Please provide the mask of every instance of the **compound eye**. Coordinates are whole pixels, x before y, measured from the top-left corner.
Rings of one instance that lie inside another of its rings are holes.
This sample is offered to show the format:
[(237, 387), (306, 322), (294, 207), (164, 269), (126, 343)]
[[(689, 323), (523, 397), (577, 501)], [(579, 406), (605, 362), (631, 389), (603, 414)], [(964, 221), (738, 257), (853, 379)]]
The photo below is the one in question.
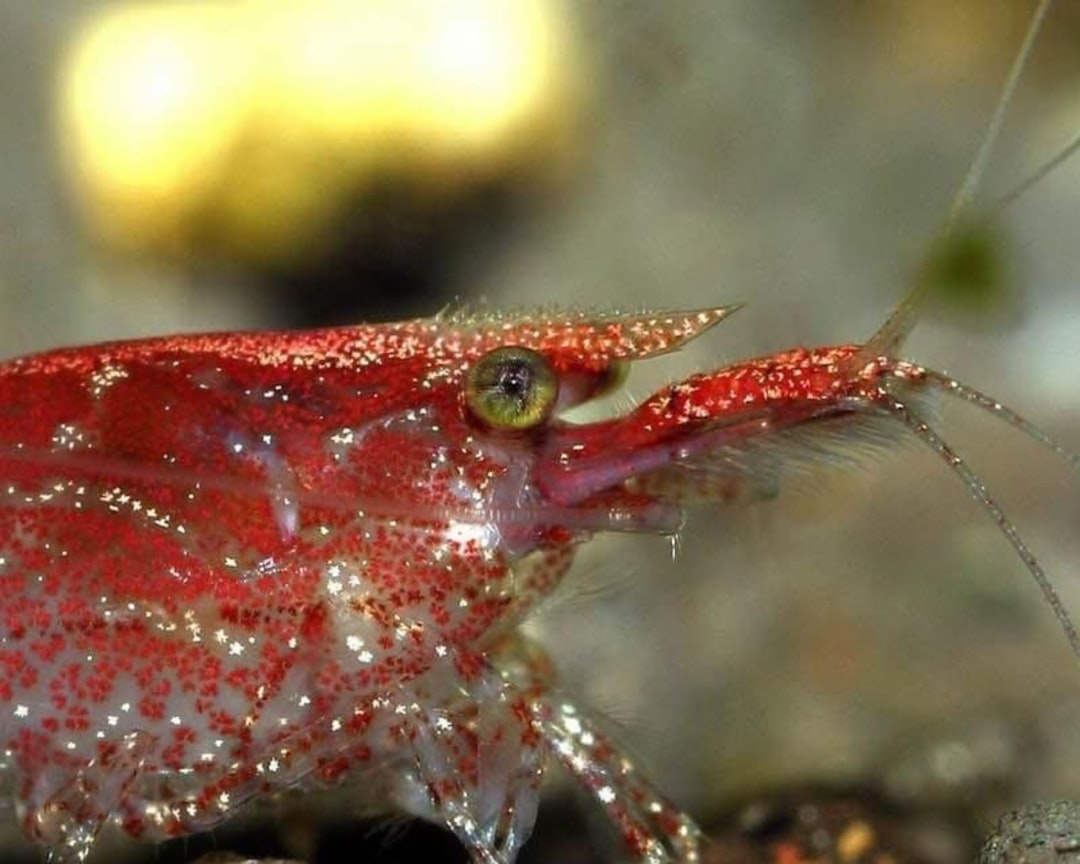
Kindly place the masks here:
[(541, 353), (519, 346), (505, 346), (493, 350), (479, 358), (467, 374), (465, 390), (465, 401), (472, 414), (484, 424), (497, 430), (524, 431), (540, 425), (550, 417), (558, 396), (558, 379), (550, 364)]

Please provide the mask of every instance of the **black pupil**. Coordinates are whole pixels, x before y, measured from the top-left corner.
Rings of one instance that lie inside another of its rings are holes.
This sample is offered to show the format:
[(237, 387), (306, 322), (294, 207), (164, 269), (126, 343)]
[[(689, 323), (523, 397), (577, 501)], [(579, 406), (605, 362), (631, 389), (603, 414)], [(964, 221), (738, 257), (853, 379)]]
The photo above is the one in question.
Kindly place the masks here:
[(528, 364), (521, 360), (508, 360), (502, 364), (498, 374), (497, 387), (504, 394), (522, 404), (526, 401), (532, 385), (532, 372)]

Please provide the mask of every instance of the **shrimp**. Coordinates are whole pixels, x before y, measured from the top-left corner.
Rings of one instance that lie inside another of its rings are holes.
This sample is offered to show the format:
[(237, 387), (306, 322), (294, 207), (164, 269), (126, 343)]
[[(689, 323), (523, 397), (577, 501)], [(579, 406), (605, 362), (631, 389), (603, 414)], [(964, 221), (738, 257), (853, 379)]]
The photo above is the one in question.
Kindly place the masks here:
[[(1075, 467), (1079, 460), (1005, 405), (971, 386), (897, 355), (928, 287), (920, 286), (866, 343), (792, 349), (689, 375), (606, 420), (573, 423), (564, 413), (607, 393), (632, 363), (678, 350), (735, 313), (739, 306), (633, 313), (448, 314), (405, 322), (292, 332), (234, 332), (162, 337), (48, 351), (0, 363), (0, 571), (9, 588), (0, 597), (0, 767), (24, 831), (64, 864), (86, 860), (107, 823), (147, 841), (207, 831), (262, 795), (356, 778), (408, 813), (440, 823), (455, 834), (477, 864), (510, 864), (531, 832), (544, 773), (557, 762), (606, 813), (630, 854), (646, 862), (702, 861), (703, 834), (634, 764), (596, 718), (560, 690), (542, 649), (519, 626), (564, 580), (579, 546), (606, 531), (674, 536), (688, 506), (764, 495), (765, 448), (806, 433), (841, 434), (866, 423), (905, 430), (939, 456), (994, 522), (1042, 592), (1078, 656), (1080, 637), (1042, 566), (983, 482), (922, 413), (921, 401), (934, 393), (971, 404), (1035, 439)], [(1049, 3), (1041, 3), (1017, 70)], [(973, 189), (964, 184), (957, 211), (966, 211)]]

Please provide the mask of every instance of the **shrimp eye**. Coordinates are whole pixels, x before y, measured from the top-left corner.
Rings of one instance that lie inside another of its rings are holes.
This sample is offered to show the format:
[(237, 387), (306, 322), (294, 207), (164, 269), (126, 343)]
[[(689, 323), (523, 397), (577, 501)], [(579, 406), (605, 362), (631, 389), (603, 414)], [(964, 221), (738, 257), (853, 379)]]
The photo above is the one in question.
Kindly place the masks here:
[(493, 350), (479, 358), (467, 375), (465, 391), (466, 404), (474, 416), (485, 424), (495, 429), (520, 431), (533, 428), (547, 420), (555, 405), (558, 394), (558, 379), (548, 360), (538, 352), (519, 346), (505, 346)]

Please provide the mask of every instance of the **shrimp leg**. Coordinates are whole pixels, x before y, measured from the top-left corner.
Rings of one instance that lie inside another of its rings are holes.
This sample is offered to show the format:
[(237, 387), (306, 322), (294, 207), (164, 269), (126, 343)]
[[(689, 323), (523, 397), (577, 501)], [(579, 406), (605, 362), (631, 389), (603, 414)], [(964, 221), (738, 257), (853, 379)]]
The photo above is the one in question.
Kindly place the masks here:
[(648, 864), (692, 863), (701, 861), (702, 833), (693, 821), (659, 792), (603, 729), (603, 724), (549, 685), (552, 667), (542, 648), (518, 631), (504, 639), (493, 653), (494, 662), (501, 666), (505, 680), (511, 680), (526, 693), (531, 724), (546, 744), (545, 748), (603, 809), (618, 831), (624, 844), (637, 859)]

